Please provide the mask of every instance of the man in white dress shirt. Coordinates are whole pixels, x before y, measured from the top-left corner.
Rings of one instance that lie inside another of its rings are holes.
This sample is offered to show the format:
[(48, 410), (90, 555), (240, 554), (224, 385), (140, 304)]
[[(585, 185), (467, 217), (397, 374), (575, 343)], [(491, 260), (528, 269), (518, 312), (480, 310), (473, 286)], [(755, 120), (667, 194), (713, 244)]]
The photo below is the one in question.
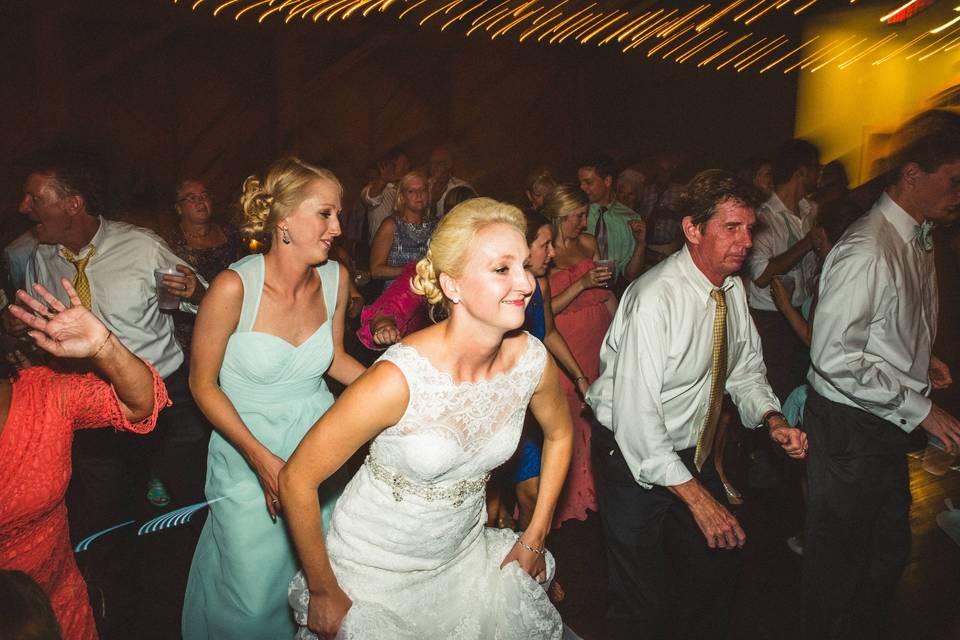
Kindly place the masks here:
[(751, 246), (756, 207), (764, 201), (762, 193), (730, 173), (711, 169), (696, 176), (687, 187), (682, 200), (685, 247), (644, 274), (627, 289), (601, 349), (601, 374), (585, 396), (601, 425), (594, 430), (595, 453), (598, 457), (598, 491), (608, 553), (609, 606), (607, 638), (696, 638), (724, 636), (745, 534), (734, 516), (723, 506), (724, 492), (711, 452), (724, 391), (730, 393), (744, 425), (753, 428), (766, 424), (772, 437), (792, 458), (806, 455), (806, 437), (782, 418), (780, 404), (766, 380), (759, 338), (750, 319), (743, 285), (737, 276)]
[(960, 115), (945, 111), (927, 111), (905, 124), (895, 137), (896, 149), (890, 161), (889, 186), (873, 208), (850, 226), (828, 256), (823, 267), (811, 345), (810, 392), (805, 409), (804, 428), (809, 433), (811, 454), (807, 465), (809, 496), (803, 562), (805, 629), (807, 638), (878, 638), (910, 550), (910, 498), (906, 457), (909, 433), (919, 426), (942, 442), (949, 453), (960, 453), (960, 423), (930, 400), (930, 391), (951, 384), (949, 369), (931, 353), (937, 325), (938, 301), (930, 225), (945, 223), (960, 216)]
[(428, 184), (430, 200), (433, 207), (433, 215), (438, 219), (443, 217), (446, 212), (445, 201), (447, 194), (454, 189), (464, 185), (472, 190), (472, 186), (466, 181), (453, 175), (454, 164), (452, 151), (447, 146), (438, 146), (431, 151), (429, 158), (429, 177)]
[[(795, 333), (773, 302), (769, 284), (774, 277), (788, 278), (792, 283), (792, 305), (799, 309), (812, 296), (817, 267), (817, 255), (828, 246), (825, 232), (817, 224), (816, 205), (805, 197), (816, 188), (820, 172), (819, 151), (812, 143), (794, 138), (782, 144), (774, 155), (772, 172), (775, 188), (769, 198), (757, 212), (758, 228), (748, 260), (750, 279), (747, 286), (749, 306), (763, 345), (770, 383), (781, 402), (802, 382), (808, 365), (808, 348)], [(771, 366), (771, 358), (776, 358), (777, 366)]]
[[(69, 303), (60, 281), (64, 278), (74, 283), (82, 300), (128, 348), (155, 367), (166, 384), (174, 405), (160, 414), (155, 434), (150, 435), (154, 473), (171, 487), (172, 498), (183, 506), (203, 499), (203, 471), (208, 430), (189, 392), (182, 351), (175, 339), (172, 314), (159, 311), (154, 269), (177, 266), (182, 275), (168, 277), (173, 292), (182, 299), (181, 309), (194, 312), (205, 290), (195, 274), (160, 238), (147, 229), (101, 217), (100, 180), (95, 164), (79, 154), (63, 154), (43, 159), (26, 179), (20, 211), (34, 222), (39, 245), (25, 272), (27, 289), (39, 282), (65, 303)], [(75, 478), (82, 497), (78, 516), (84, 517), (89, 528), (112, 525), (131, 515), (131, 493), (135, 487), (145, 490), (146, 481), (132, 483), (144, 462), (140, 458), (145, 439), (105, 430), (91, 430), (75, 436)]]

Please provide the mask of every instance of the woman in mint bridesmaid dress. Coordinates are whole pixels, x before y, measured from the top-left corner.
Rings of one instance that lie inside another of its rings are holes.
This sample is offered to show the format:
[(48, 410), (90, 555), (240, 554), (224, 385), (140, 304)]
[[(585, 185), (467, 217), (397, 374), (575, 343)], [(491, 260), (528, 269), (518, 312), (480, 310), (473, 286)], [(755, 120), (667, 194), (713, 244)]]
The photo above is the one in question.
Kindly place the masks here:
[[(286, 587), (299, 568), (284, 522), (277, 486), (277, 473), (305, 434), (335, 401), (323, 379), (324, 373), (347, 385), (364, 370), (342, 347), (344, 317), (348, 297), (346, 269), (327, 259), (332, 240), (338, 235), (342, 187), (333, 174), (290, 157), (272, 164), (263, 181), (253, 176), (244, 183), (243, 206), (247, 232), (271, 232), (274, 240), (267, 255), (254, 254), (238, 261), (214, 281), (201, 306), (194, 335), (190, 385), (198, 404), (215, 427), (209, 446), (206, 491), (210, 511), (193, 558), (183, 608), (182, 631), (185, 640), (225, 639), (272, 640), (292, 638), (297, 629), (286, 601)], [(321, 487), (322, 517), (327, 522), (346, 479), (341, 472)]]

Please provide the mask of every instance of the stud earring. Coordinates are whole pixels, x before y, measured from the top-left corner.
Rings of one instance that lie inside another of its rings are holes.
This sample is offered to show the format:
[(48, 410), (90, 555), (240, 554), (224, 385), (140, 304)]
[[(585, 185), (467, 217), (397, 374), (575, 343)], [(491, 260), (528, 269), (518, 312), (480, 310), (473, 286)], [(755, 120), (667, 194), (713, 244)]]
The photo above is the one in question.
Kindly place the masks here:
[(291, 241), (289, 236), (288, 231), (286, 228), (282, 228), (281, 231), (281, 239), (284, 244), (290, 244)]
[(451, 301), (454, 304), (459, 304), (460, 302), (460, 298), (452, 298)]

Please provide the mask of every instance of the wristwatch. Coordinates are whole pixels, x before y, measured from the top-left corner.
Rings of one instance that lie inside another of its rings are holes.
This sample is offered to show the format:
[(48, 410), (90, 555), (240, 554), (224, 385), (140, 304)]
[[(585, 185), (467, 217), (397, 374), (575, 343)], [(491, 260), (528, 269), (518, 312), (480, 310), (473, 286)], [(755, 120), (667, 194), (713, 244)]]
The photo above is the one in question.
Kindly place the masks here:
[(762, 425), (769, 429), (771, 427), (770, 422), (774, 417), (778, 417), (782, 419), (786, 422), (786, 418), (781, 412), (777, 411), (768, 411), (762, 418)]

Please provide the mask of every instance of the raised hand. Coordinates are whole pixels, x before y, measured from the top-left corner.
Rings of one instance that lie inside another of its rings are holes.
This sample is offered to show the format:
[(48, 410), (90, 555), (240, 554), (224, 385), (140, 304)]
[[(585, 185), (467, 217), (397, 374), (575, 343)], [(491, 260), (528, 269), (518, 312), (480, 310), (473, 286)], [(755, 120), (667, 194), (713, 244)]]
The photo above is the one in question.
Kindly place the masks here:
[(94, 356), (110, 336), (110, 332), (101, 321), (83, 306), (75, 290), (69, 280), (63, 278), (61, 283), (70, 300), (70, 308), (66, 307), (41, 285), (34, 283), (34, 290), (44, 303), (22, 290), (17, 292), (17, 297), (21, 304), (33, 311), (33, 314), (21, 307), (12, 304), (9, 308), (11, 314), (30, 328), (28, 333), (40, 348), (58, 357), (73, 358), (82, 358)]

